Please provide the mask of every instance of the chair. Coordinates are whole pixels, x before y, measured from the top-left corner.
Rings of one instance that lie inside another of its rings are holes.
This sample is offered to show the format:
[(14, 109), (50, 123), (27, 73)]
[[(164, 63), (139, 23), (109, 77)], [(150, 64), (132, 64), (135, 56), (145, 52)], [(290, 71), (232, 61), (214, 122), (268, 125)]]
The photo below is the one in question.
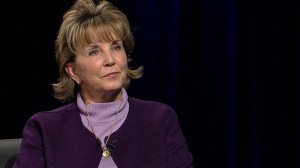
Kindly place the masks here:
[(1, 139), (0, 142), (0, 168), (11, 168), (16, 160), (17, 155), (20, 147), (21, 141), (23, 139), (19, 138), (15, 138), (17, 139)]

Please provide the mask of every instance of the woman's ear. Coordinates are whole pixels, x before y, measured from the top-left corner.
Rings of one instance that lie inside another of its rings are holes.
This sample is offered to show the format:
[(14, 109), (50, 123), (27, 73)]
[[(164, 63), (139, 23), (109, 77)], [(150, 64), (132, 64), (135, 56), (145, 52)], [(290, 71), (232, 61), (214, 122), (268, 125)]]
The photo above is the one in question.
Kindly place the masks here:
[(74, 66), (75, 65), (71, 63), (67, 63), (65, 66), (65, 70), (71, 78), (75, 81), (77, 82), (75, 83), (81, 83), (81, 81), (78, 75)]

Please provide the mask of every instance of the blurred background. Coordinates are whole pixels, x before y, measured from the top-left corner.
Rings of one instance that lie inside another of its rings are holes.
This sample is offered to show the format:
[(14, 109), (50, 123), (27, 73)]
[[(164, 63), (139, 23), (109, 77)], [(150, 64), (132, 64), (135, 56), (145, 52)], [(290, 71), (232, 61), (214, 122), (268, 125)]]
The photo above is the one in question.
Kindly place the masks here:
[[(145, 99), (160, 101), (172, 106), (176, 111), (190, 150), (193, 154), (196, 168), (272, 168), (276, 167), (293, 168), (300, 167), (299, 153), (300, 149), (299, 143), (300, 137), (299, 96), (300, 62), (299, 58), (300, 20), (300, 1), (292, 0), (281, 1), (261, 0), (204, 0), (193, 2), (182, 0), (130, 0), (124, 1), (110, 0), (128, 16), (135, 38), (136, 45), (132, 54), (133, 66), (143, 65), (145, 69), (144, 76), (140, 79), (133, 81), (128, 91), (130, 96)], [(23, 127), (30, 116), (39, 111), (52, 109), (61, 105), (52, 96), (51, 83), (55, 82), (58, 75), (58, 70), (54, 56), (54, 41), (61, 22), (63, 13), (71, 6), (73, 0), (62, 0), (40, 1), (34, 1), (7, 2), (2, 5), (1, 16), (1, 38), (0, 55), (1, 65), (0, 70), (1, 84), (0, 105), (2, 109), (0, 120), (0, 139), (21, 137)]]

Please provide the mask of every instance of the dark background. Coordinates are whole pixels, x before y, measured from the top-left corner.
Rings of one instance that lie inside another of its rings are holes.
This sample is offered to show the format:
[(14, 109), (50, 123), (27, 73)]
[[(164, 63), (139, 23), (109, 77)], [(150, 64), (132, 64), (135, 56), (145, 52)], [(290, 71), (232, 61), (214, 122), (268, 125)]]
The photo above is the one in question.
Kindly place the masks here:
[[(131, 0), (123, 1), (111, 0), (114, 4), (127, 14), (135, 37), (136, 45), (132, 55), (134, 65), (144, 65), (145, 73), (142, 78), (132, 82), (128, 91), (129, 95), (139, 98), (159, 101), (171, 105), (176, 111), (186, 139), (195, 161), (195, 168), (293, 168), (300, 167), (299, 158), (300, 123), (299, 110), (299, 77), (300, 67), (299, 54), (300, 6), (298, 0), (276, 1), (272, 0), (204, 0), (191, 2), (186, 0)], [(15, 1), (2, 3), (1, 17), (0, 78), (0, 103), (1, 107), (0, 138), (16, 138), (21, 137), (23, 127), (30, 116), (36, 112), (43, 110), (49, 110), (61, 105), (52, 97), (51, 83), (55, 82), (58, 75), (58, 71), (54, 57), (54, 42), (64, 11), (70, 7), (73, 1), (69, 0), (62, 0), (40, 1)]]

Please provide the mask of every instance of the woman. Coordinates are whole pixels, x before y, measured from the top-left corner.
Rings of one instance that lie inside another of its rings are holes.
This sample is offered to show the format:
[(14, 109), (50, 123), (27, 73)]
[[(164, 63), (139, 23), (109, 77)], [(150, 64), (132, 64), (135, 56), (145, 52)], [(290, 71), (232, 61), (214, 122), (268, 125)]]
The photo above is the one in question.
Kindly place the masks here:
[(133, 49), (134, 42), (127, 17), (117, 8), (107, 1), (101, 1), (95, 5), (92, 0), (77, 0), (69, 10), (64, 14), (62, 23), (56, 41), (56, 58), (59, 68), (60, 76), (57, 83), (53, 83), (54, 97), (68, 104), (51, 111), (38, 112), (30, 118), (24, 128), (21, 147), (14, 168), (95, 168), (99, 167), (108, 168), (135, 168), (139, 167), (148, 168), (164, 168), (168, 167), (189, 168), (193, 167), (193, 160), (188, 148), (177, 120), (176, 114), (172, 108), (164, 104), (158, 102), (141, 100), (128, 96), (126, 90), (130, 84), (130, 80), (140, 78), (143, 73), (143, 66), (133, 70), (127, 65), (130, 61), (129, 56)]

